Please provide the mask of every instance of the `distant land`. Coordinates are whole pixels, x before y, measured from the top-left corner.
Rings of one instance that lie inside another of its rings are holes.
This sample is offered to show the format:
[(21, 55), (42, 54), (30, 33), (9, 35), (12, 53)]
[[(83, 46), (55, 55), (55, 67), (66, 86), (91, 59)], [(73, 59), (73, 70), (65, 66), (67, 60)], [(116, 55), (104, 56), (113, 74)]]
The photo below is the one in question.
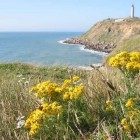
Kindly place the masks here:
[(140, 18), (136, 18), (128, 18), (110, 19), (110, 18), (96, 23), (91, 29), (81, 36), (80, 37), (72, 38), (68, 40), (65, 41), (65, 43), (74, 44), (78, 44), (85, 45), (85, 48), (88, 49), (93, 50), (100, 51), (112, 54), (122, 51), (140, 51)]

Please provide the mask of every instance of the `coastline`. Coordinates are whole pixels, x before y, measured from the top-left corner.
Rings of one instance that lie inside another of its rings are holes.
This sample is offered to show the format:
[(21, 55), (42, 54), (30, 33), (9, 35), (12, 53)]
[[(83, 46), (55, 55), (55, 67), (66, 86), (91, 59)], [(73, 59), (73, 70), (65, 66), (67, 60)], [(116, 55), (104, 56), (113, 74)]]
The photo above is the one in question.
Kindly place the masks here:
[(101, 51), (100, 51), (89, 49), (84, 45), (80, 44), (68, 43), (67, 44), (67, 40), (68, 40), (70, 39), (66, 39), (64, 40), (59, 40), (58, 43), (65, 45), (73, 45), (71, 46), (76, 45), (77, 45), (81, 51), (90, 52), (88, 53), (97, 54), (103, 56), (107, 56), (109, 53)]
[[(81, 44), (67, 43), (66, 41), (70, 39), (66, 39), (64, 40), (60, 40), (57, 42), (65, 45), (76, 45), (80, 47), (78, 48), (82, 51), (88, 52), (93, 54), (97, 54), (105, 57), (106, 56), (110, 53), (103, 52), (101, 51), (91, 50), (87, 48), (86, 47), (86, 46)], [(90, 70), (88, 71), (93, 70), (93, 68), (99, 68), (104, 67), (104, 63), (98, 63), (96, 64), (92, 64), (88, 66), (68, 66), (68, 68), (76, 69), (83, 70)]]
[(102, 42), (95, 43), (87, 40), (88, 39), (83, 40), (85, 39), (75, 38), (70, 38), (72, 39), (67, 39), (62, 42), (66, 44), (67, 44), (82, 45), (86, 47), (83, 49), (93, 50), (97, 52), (103, 52), (108, 54), (113, 51), (113, 49), (117, 46), (114, 44), (106, 44)]

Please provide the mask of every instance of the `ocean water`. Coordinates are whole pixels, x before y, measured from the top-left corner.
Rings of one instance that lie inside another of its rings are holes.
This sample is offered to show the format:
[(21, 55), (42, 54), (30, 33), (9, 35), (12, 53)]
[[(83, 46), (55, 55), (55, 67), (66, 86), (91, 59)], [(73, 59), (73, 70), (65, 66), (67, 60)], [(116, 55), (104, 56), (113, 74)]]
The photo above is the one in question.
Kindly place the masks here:
[(97, 64), (102, 63), (103, 60), (106, 55), (107, 54), (88, 50), (83, 49), (85, 48), (83, 47), (85, 46), (64, 44), (61, 42), (67, 38), (69, 38), (81, 35), (83, 33), (68, 33), (42, 32), (16, 32), (14, 33), (0, 33), (0, 63), (18, 62), (29, 63), (31, 64), (45, 66), (43, 65), (52, 66), (60, 65), (63, 66), (76, 66), (84, 67), (88, 66), (92, 64)]

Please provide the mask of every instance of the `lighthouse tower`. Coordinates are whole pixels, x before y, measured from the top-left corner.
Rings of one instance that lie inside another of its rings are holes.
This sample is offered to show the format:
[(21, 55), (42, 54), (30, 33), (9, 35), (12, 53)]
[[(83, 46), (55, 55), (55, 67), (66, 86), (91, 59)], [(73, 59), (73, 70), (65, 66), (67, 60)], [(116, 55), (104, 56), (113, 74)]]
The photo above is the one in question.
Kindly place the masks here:
[(131, 10), (131, 18), (135, 18), (134, 17), (135, 8), (133, 4), (132, 3)]

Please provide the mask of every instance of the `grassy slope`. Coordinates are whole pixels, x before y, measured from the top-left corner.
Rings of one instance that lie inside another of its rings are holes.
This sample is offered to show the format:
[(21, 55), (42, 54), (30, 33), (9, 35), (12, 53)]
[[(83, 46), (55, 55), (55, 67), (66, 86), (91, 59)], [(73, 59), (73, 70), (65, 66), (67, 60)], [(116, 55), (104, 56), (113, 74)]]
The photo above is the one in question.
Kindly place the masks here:
[[(29, 89), (34, 85), (43, 81), (50, 80), (58, 82), (61, 82), (72, 74), (81, 75), (80, 77), (84, 77), (84, 75), (82, 71), (72, 70), (65, 68), (48, 68), (44, 67), (44, 68), (35, 67), (30, 65), (20, 64), (0, 64), (0, 109), (1, 107), (0, 116), (0, 139), (5, 140), (28, 140), (29, 138), (25, 130), (23, 129), (16, 129), (17, 121), (16, 119), (20, 116), (27, 116), (37, 105), (38, 107), (38, 101), (34, 96), (29, 93)], [(29, 84), (25, 82), (29, 81)], [(18, 76), (23, 75), (20, 77)]]
[(126, 39), (122, 42), (120, 43), (118, 47), (117, 47), (111, 52), (107, 58), (107, 60), (112, 56), (123, 51), (131, 52), (132, 51), (140, 51), (140, 35), (136, 35), (138, 36), (134, 36), (128, 39)]
[[(29, 87), (40, 82), (48, 79), (57, 80), (61, 81), (62, 79), (67, 77), (68, 73), (67, 74), (67, 69), (62, 69), (58, 68), (54, 69), (50, 68), (37, 68), (32, 66), (19, 64), (0, 64), (0, 108), (2, 109), (0, 112), (0, 136), (5, 140), (24, 140), (28, 138), (27, 133), (23, 130), (17, 130), (16, 127), (16, 123), (17, 123), (16, 119), (20, 116), (25, 116), (30, 113), (33, 108), (38, 105), (38, 103), (35, 97), (30, 95), (29, 92)], [(30, 84), (25, 84), (26, 81), (29, 81)], [(18, 77), (18, 75), (21, 75), (22, 73), (22, 77)]]
[[(100, 105), (97, 104), (101, 104), (106, 100), (104, 100), (111, 89), (108, 87), (106, 82), (101, 80), (103, 78), (101, 74), (98, 70), (88, 71), (71, 69), (63, 68), (46, 68), (48, 67), (41, 68), (23, 64), (0, 64), (0, 108), (2, 109), (0, 113), (0, 136), (1, 136), (3, 140), (22, 140), (29, 139), (29, 137), (27, 133), (24, 129), (16, 129), (17, 121), (16, 119), (20, 116), (28, 116), (29, 113), (39, 104), (37, 99), (32, 95), (29, 93), (29, 89), (34, 85), (43, 81), (50, 80), (58, 82), (62, 82), (64, 79), (68, 78), (73, 75), (77, 75), (81, 77), (83, 82), (86, 86), (88, 92), (86, 94), (87, 102), (88, 104), (93, 106), (93, 112), (97, 111), (100, 106)], [(102, 96), (103, 100), (99, 102), (98, 100), (97, 93), (99, 93), (98, 96)], [(28, 82), (26, 85), (26, 81), (29, 81), (29, 85)], [(18, 76), (22, 74), (21, 78)], [(90, 89), (94, 88), (95, 87), (93, 91)], [(109, 79), (110, 76), (107, 74)], [(108, 72), (103, 71), (106, 73)], [(44, 138), (45, 140), (45, 135)]]
[(114, 51), (118, 52), (117, 51), (125, 50), (123, 51), (132, 51), (137, 50), (135, 51), (140, 51), (140, 35), (135, 35), (137, 36), (134, 36), (129, 39), (124, 40), (120, 45), (119, 47), (114, 50)]
[[(105, 114), (102, 114), (101, 107), (110, 96), (114, 98), (118, 95), (114, 92), (122, 90), (124, 92), (125, 88), (123, 86), (122, 82), (120, 82), (117, 72), (108, 71), (107, 69), (102, 69), (103, 74), (98, 70), (87, 71), (63, 68), (46, 68), (48, 67), (41, 68), (23, 64), (0, 64), (0, 109), (1, 107), (0, 116), (0, 135), (3, 140), (30, 140), (30, 139), (27, 133), (24, 129), (16, 129), (17, 121), (18, 116), (28, 116), (32, 110), (39, 105), (37, 98), (30, 93), (29, 94), (29, 90), (32, 86), (36, 84), (47, 80), (51, 80), (57, 82), (61, 82), (65, 79), (73, 75), (78, 75), (82, 80), (85, 85), (85, 97), (89, 107), (93, 121), (100, 117), (104, 117)], [(100, 139), (96, 133), (95, 135), (93, 135), (94, 139)], [(45, 135), (43, 135), (43, 140), (45, 140)], [(25, 83), (29, 80), (29, 84)], [(18, 76), (22, 74), (21, 78)], [(87, 136), (87, 134), (84, 135)]]

